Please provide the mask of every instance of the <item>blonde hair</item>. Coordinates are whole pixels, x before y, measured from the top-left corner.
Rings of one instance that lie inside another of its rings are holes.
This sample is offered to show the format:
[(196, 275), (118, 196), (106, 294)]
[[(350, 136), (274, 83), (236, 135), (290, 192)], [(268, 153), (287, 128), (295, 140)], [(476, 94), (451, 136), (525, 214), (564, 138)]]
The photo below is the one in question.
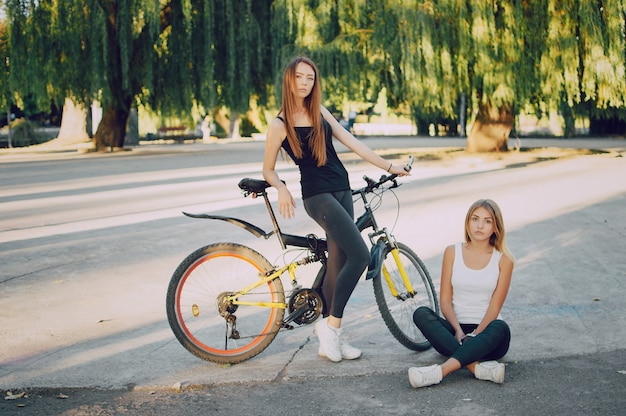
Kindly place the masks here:
[(494, 220), (494, 231), (489, 239), (489, 244), (513, 261), (515, 260), (506, 243), (506, 235), (503, 218), (500, 207), (492, 199), (480, 199), (473, 203), (468, 210), (465, 220), (465, 241), (470, 243), (471, 239), (469, 231), (469, 224), (472, 216), (475, 210), (482, 207), (488, 211), (492, 216)]
[(298, 104), (295, 92), (297, 88), (296, 83), (296, 68), (298, 64), (304, 63), (310, 66), (313, 70), (315, 75), (314, 84), (311, 93), (304, 100), (305, 109), (312, 123), (312, 129), (308, 138), (309, 146), (314, 157), (316, 158), (318, 167), (326, 164), (326, 139), (322, 122), (321, 107), (321, 88), (318, 69), (314, 62), (309, 58), (300, 56), (296, 56), (289, 63), (285, 69), (283, 77), (282, 94), (282, 101), (279, 113), (282, 113), (286, 130), (288, 142), (294, 154), (297, 158), (301, 158), (303, 154), (301, 143), (296, 135), (294, 123), (294, 114), (298, 109)]

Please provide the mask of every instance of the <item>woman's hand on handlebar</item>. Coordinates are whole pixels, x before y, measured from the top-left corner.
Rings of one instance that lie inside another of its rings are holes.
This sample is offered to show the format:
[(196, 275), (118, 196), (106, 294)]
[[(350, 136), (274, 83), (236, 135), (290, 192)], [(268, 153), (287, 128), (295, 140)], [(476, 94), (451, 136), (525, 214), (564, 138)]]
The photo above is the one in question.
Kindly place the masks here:
[(408, 176), (410, 175), (410, 171), (406, 171), (405, 166), (396, 165), (392, 164), (388, 170), (388, 173), (397, 175), (398, 176)]
[(398, 176), (409, 176), (412, 168), (412, 165), (414, 161), (414, 156), (411, 155), (407, 164), (401, 167), (391, 164), (388, 170), (388, 173), (397, 175)]

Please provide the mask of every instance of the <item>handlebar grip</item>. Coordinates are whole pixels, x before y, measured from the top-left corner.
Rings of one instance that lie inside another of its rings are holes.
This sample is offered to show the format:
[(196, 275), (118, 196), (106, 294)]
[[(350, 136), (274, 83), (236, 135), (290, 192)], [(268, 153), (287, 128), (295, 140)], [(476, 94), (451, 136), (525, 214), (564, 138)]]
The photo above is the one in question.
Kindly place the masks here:
[(412, 168), (412, 164), (414, 163), (414, 159), (415, 159), (413, 155), (412, 154), (409, 158), (409, 162), (404, 166), (404, 170), (407, 172), (410, 172)]
[(377, 182), (375, 181), (367, 176), (368, 175), (363, 175), (362, 179), (369, 185), (375, 184)]

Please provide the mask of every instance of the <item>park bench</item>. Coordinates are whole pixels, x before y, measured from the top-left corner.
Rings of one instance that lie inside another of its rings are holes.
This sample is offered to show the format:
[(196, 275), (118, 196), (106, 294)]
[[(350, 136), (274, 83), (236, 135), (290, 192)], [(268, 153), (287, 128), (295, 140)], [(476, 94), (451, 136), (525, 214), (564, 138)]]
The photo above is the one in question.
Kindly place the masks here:
[(151, 141), (156, 140), (172, 140), (178, 143), (182, 143), (189, 139), (194, 141), (203, 137), (196, 132), (191, 130), (184, 126), (163, 126), (159, 127), (156, 134), (150, 133), (146, 134), (145, 140)]

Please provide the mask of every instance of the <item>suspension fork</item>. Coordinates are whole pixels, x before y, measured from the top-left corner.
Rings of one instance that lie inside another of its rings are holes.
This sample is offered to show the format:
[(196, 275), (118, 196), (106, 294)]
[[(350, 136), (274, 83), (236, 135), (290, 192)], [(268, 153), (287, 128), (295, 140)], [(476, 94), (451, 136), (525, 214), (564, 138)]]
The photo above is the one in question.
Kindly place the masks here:
[[(400, 258), (399, 249), (394, 237), (389, 234), (385, 228), (384, 232), (386, 240), (386, 243), (397, 267), (398, 272), (409, 296), (412, 297), (415, 293), (408, 275)], [(388, 270), (383, 260), (382, 265), (382, 273), (384, 278), (390, 289), (391, 295), (399, 299), (400, 293), (394, 283)]]
[[(356, 221), (357, 228), (361, 231), (370, 227), (374, 230), (369, 235), (370, 241), (373, 247), (377, 245), (375, 239), (379, 236), (384, 236), (385, 243), (389, 248), (405, 287), (410, 297), (414, 296), (415, 292), (409, 279), (403, 264), (400, 259), (399, 253), (399, 249), (394, 237), (388, 232), (386, 228), (379, 229), (371, 208), (371, 206), (364, 193), (359, 193), (364, 205), (365, 211)], [(395, 297), (399, 299), (399, 292), (392, 280), (391, 276), (384, 263), (382, 256), (379, 260), (382, 264), (381, 271), (390, 289), (391, 294)]]

